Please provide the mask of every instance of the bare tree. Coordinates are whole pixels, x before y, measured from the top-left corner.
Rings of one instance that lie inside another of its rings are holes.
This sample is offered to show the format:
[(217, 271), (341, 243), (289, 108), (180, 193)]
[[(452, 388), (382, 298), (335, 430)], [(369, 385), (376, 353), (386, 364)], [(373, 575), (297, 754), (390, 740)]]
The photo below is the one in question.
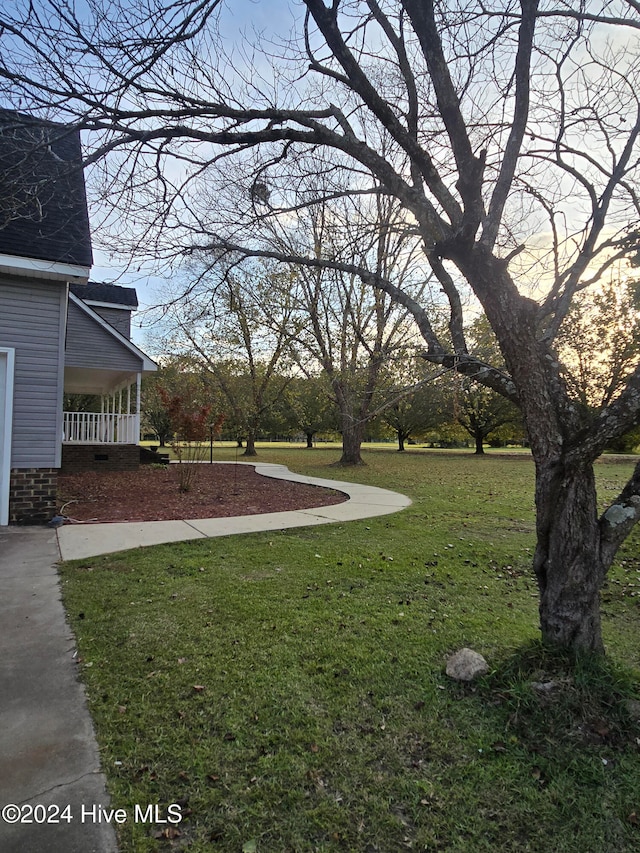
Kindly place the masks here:
[[(638, 252), (640, 213), (637, 184), (640, 119), (640, 14), (636, 0), (598, 0), (575, 7), (564, 2), (541, 8), (537, 0), (493, 4), (423, 0), (302, 0), (298, 40), (284, 46), (274, 74), (267, 80), (272, 44), (254, 67), (234, 71), (215, 39), (216, 0), (181, 0), (177, 3), (90, 2), (84, 20), (72, 20), (69, 6), (14, 2), (4, 5), (2, 62), (8, 103), (44, 110), (94, 132), (93, 163), (111, 151), (104, 189), (130, 217), (130, 228), (161, 255), (193, 242), (223, 252), (236, 246), (286, 262), (353, 275), (410, 310), (426, 343), (425, 358), (471, 377), (513, 401), (522, 410), (536, 466), (537, 545), (533, 564), (540, 589), (540, 616), (543, 639), (574, 649), (603, 651), (598, 594), (617, 550), (640, 516), (640, 466), (604, 514), (598, 513), (592, 464), (608, 443), (637, 423), (640, 416), (640, 368), (636, 367), (608, 405), (594, 418), (586, 418), (567, 387), (554, 341), (576, 295), (597, 282), (608, 266)], [(253, 238), (255, 216), (286, 216), (313, 200), (296, 198), (295, 172), (307, 152), (321, 148), (349, 165), (352, 191), (389, 195), (401, 204), (449, 303), (451, 346), (437, 334), (427, 309), (377, 271), (360, 268), (357, 263), (283, 253)], [(498, 339), (507, 369), (500, 370), (474, 356), (464, 335), (463, 290), (467, 285), (481, 304)], [(199, 204), (205, 184), (213, 191), (231, 178), (249, 181), (236, 203), (235, 228), (219, 230), (212, 206)]]
[[(381, 290), (369, 287), (356, 272), (321, 266), (298, 266), (297, 282), (293, 290), (299, 322), (290, 339), (299, 364), (305, 375), (313, 375), (319, 367), (327, 377), (338, 413), (342, 438), (342, 454), (338, 465), (362, 465), (361, 447), (367, 427), (397, 395), (384, 385), (385, 374), (393, 360), (405, 360), (415, 336), (407, 311)], [(323, 201), (317, 201), (307, 215), (298, 217), (295, 230), (273, 229), (273, 242), (280, 252), (301, 254), (312, 253), (317, 260), (335, 262), (344, 259), (362, 269), (368, 269), (418, 296), (425, 292), (424, 271), (415, 264), (415, 241), (409, 241), (406, 225), (389, 199), (378, 197), (364, 205), (359, 197), (328, 203), (325, 190)]]
[[(163, 326), (167, 331), (158, 344), (164, 352), (189, 358), (209, 375), (225, 399), (230, 413), (227, 426), (235, 425), (238, 439), (246, 438), (245, 456), (257, 456), (255, 443), (262, 423), (271, 408), (277, 403), (291, 378), (286, 369), (293, 314), (292, 301), (281, 279), (289, 280), (291, 275), (269, 269), (269, 265), (257, 262), (241, 267), (215, 269), (204, 254), (192, 263), (193, 272), (189, 285), (178, 285), (179, 298), (170, 300), (164, 311)], [(283, 297), (273, 306), (273, 293), (282, 293)]]

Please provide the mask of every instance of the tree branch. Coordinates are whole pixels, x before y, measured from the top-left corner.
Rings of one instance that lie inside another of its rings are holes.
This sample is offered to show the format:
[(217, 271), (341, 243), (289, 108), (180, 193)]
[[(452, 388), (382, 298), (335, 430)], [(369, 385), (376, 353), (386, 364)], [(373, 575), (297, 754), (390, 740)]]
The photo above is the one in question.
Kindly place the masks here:
[(599, 521), (601, 540), (600, 550), (603, 564), (609, 566), (618, 549), (636, 523), (640, 520), (640, 462), (638, 462), (632, 476), (620, 494), (602, 515)]
[(495, 244), (502, 219), (505, 206), (513, 181), (529, 116), (530, 88), (530, 69), (538, 0), (521, 0), (522, 14), (518, 39), (518, 49), (515, 61), (515, 108), (511, 129), (505, 149), (497, 181), (492, 195), (482, 233), (482, 241), (491, 249)]
[(458, 203), (442, 180), (430, 157), (401, 123), (387, 101), (381, 97), (346, 44), (337, 22), (337, 5), (329, 9), (325, 6), (323, 0), (304, 0), (306, 6), (317, 25), (333, 55), (343, 68), (351, 89), (359, 95), (367, 106), (401, 147), (418, 166), (425, 183), (442, 207), (452, 224), (460, 220), (462, 212)]
[(206, 252), (238, 253), (245, 257), (255, 257), (268, 258), (283, 263), (310, 268), (334, 270), (359, 277), (365, 283), (388, 294), (393, 300), (407, 309), (412, 315), (429, 349), (420, 356), (431, 363), (439, 364), (462, 374), (496, 391), (518, 406), (519, 399), (512, 379), (504, 372), (470, 355), (455, 355), (446, 352), (435, 332), (428, 317), (427, 311), (405, 291), (395, 286), (384, 277), (358, 265), (314, 257), (307, 257), (275, 250), (250, 249), (220, 238), (215, 238), (208, 243), (184, 251), (189, 254), (197, 251)]

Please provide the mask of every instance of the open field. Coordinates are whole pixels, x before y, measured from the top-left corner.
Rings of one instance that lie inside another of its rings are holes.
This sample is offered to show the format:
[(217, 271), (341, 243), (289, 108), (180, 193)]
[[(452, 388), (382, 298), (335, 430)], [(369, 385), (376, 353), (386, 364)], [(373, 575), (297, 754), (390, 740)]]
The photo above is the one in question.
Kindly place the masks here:
[[(174, 850), (272, 853), (435, 851), (577, 851), (588, 853), (637, 850), (640, 844), (640, 711), (640, 536), (627, 541), (603, 594), (607, 663), (580, 662), (572, 675), (564, 661), (538, 647), (536, 586), (529, 570), (533, 546), (533, 464), (526, 454), (490, 455), (421, 451), (365, 450), (368, 467), (348, 470), (326, 467), (340, 455), (337, 449), (299, 450), (259, 446), (260, 460), (287, 464), (294, 471), (378, 485), (408, 494), (415, 503), (401, 514), (346, 524), (164, 546), (63, 565), (63, 593), (80, 649), (82, 676), (86, 683), (114, 805), (132, 810), (135, 803), (179, 804), (185, 819), (176, 827), (128, 822), (121, 828), (122, 853)], [(450, 682), (443, 673), (447, 653), (467, 645), (485, 654), (493, 671), (472, 688)], [(633, 463), (610, 458), (596, 466), (602, 504), (614, 496)], [(235, 448), (216, 447), (215, 459), (235, 459)], [(531, 683), (555, 682), (551, 690), (532, 688)]]

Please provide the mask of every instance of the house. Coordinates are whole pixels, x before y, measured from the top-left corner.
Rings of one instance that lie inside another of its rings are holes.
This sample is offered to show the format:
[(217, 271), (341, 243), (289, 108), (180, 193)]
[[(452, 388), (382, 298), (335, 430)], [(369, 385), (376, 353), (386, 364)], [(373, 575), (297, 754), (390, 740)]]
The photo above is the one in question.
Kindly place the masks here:
[[(55, 497), (58, 471), (91, 467), (130, 468), (139, 464), (140, 384), (142, 375), (158, 368), (130, 339), (130, 316), (137, 306), (135, 289), (89, 282), (92, 254), (79, 133), (67, 127), (0, 109), (0, 523), (45, 523), (56, 513)], [(100, 412), (63, 411), (64, 396), (76, 394), (99, 395)]]

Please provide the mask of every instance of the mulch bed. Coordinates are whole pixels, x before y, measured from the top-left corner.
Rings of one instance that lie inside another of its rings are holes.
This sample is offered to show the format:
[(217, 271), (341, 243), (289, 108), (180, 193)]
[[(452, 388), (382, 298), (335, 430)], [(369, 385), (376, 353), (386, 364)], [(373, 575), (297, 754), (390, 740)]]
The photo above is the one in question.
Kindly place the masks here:
[(74, 520), (103, 522), (167, 520), (224, 517), (313, 508), (341, 503), (348, 498), (344, 493), (320, 487), (274, 479), (257, 474), (252, 466), (228, 464), (199, 464), (195, 481), (188, 493), (179, 490), (179, 465), (172, 464), (163, 468), (142, 465), (137, 471), (91, 472), (58, 475), (58, 511)]

